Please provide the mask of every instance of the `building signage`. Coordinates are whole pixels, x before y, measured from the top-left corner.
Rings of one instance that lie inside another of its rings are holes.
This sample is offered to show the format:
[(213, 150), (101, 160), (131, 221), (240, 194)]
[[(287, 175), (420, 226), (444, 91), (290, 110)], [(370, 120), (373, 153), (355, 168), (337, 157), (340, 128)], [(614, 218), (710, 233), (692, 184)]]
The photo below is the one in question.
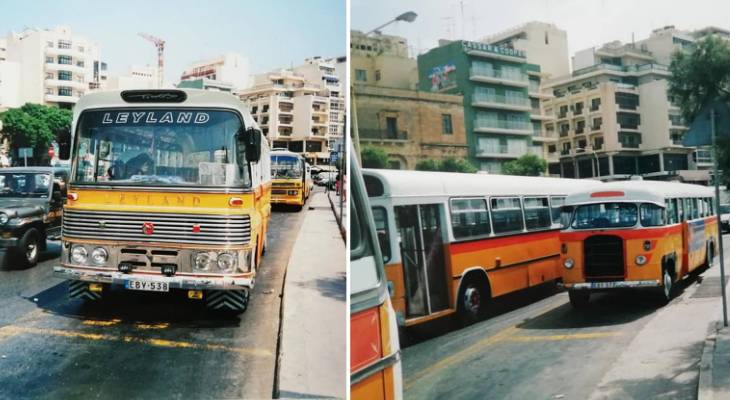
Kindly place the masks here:
[(449, 63), (444, 65), (433, 67), (428, 76), (431, 81), (431, 91), (438, 92), (456, 86), (456, 78), (454, 72), (456, 68), (455, 64)]
[(493, 53), (506, 56), (525, 58), (525, 54), (523, 51), (505, 47), (502, 47), (484, 43), (473, 42), (467, 41), (463, 41), (462, 43), (465, 51), (473, 50)]

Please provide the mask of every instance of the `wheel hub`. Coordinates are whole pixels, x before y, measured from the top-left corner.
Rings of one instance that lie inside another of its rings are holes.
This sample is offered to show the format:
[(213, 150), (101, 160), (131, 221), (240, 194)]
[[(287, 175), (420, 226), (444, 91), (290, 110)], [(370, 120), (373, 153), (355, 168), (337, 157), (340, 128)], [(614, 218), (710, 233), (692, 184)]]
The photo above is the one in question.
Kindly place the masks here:
[(465, 309), (469, 311), (470, 313), (477, 314), (480, 306), (480, 297), (479, 292), (476, 288), (472, 287), (468, 287), (465, 292), (464, 303)]

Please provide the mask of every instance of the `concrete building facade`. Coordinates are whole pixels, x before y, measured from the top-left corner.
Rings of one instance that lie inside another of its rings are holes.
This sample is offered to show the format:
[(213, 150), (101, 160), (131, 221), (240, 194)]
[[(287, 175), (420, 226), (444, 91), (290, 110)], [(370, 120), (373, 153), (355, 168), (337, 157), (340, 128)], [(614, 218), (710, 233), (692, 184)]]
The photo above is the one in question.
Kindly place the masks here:
[(251, 85), (250, 78), (249, 63), (247, 59), (240, 55), (235, 53), (226, 53), (218, 57), (211, 59), (199, 61), (189, 66), (182, 74), (180, 79), (181, 81), (201, 79), (206, 79), (230, 84), (236, 90), (242, 90), (247, 88)]
[(449, 94), (461, 94), (463, 98), (464, 120), (469, 161), (481, 170), (500, 174), (503, 162), (516, 159), (525, 154), (543, 155), (543, 143), (542, 120), (546, 118), (540, 109), (540, 88), (542, 76), (539, 66), (527, 63), (525, 53), (519, 50), (495, 46), (479, 42), (456, 41), (446, 42), (418, 57), (419, 90)]
[(346, 84), (337, 73), (336, 67), (337, 63), (336, 59), (325, 60), (319, 57), (314, 57), (305, 60), (304, 64), (298, 66), (293, 69), (294, 72), (302, 75), (305, 79), (305, 81), (320, 87), (319, 94), (328, 98), (329, 103), (327, 107), (329, 114), (327, 117), (328, 129), (328, 141), (341, 141), (344, 135), (345, 125), (345, 101), (343, 88)]
[[(99, 57), (99, 46), (83, 37), (73, 34), (68, 27), (57, 27), (53, 29), (27, 29), (19, 33), (10, 32), (4, 40), (3, 62), (16, 63), (20, 65), (17, 81), (18, 90), (16, 99), (12, 99), (14, 89), (3, 89), (5, 104), (17, 104), (32, 103), (52, 105), (70, 109), (81, 96), (91, 90), (103, 88), (108, 77), (106, 65)], [(14, 67), (2, 67), (7, 77), (12, 76)]]
[(406, 89), (415, 89), (418, 83), (417, 61), (413, 58), (409, 57), (407, 39), (400, 37), (375, 33), (371, 35), (366, 35), (359, 31), (351, 31), (350, 38), (351, 38), (350, 51), (351, 62), (350, 81), (356, 84), (365, 84), (383, 87)]
[(111, 90), (149, 89), (157, 88), (158, 83), (157, 74), (157, 67), (147, 66), (132, 65), (126, 75), (110, 76), (107, 80), (106, 89)]
[(385, 150), (389, 158), (389, 168), (398, 169), (415, 169), (417, 163), (426, 159), (441, 160), (448, 157), (460, 159), (466, 158), (468, 153), (464, 123), (463, 97), (459, 95), (451, 95), (403, 89), (386, 88), (370, 85), (355, 85), (356, 100), (359, 140), (361, 145), (371, 145)]

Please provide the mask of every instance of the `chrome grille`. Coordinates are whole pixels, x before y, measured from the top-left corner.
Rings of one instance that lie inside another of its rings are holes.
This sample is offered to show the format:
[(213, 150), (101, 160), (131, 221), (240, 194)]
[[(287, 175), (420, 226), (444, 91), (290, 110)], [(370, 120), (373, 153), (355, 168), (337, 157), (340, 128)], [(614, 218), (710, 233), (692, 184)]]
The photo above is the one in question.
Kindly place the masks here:
[[(87, 211), (65, 209), (63, 216), (63, 236), (68, 238), (95, 239), (146, 242), (163, 242), (189, 244), (224, 245), (237, 245), (249, 243), (250, 238), (250, 217), (246, 215), (209, 215), (187, 214), (144, 213)], [(144, 234), (143, 229), (143, 223), (153, 223), (154, 229), (151, 234)], [(194, 225), (199, 225), (201, 231), (193, 232)]]

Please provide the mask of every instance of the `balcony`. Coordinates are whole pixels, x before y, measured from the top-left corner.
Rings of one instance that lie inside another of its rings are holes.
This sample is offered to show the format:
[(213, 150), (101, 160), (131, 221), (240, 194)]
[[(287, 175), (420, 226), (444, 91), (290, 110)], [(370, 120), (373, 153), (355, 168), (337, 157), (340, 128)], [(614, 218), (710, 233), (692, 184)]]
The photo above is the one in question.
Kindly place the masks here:
[(602, 127), (602, 125), (600, 124), (598, 125), (592, 125), (591, 128), (592, 131), (597, 131), (601, 129)]
[(527, 153), (525, 152), (521, 153), (519, 152), (510, 152), (508, 146), (509, 145), (493, 145), (482, 148), (481, 147), (477, 149), (476, 154), (477, 157), (488, 158), (500, 158), (515, 159)]
[(488, 133), (504, 133), (509, 134), (532, 135), (532, 127), (530, 123), (526, 121), (494, 120), (480, 119), (474, 119), (474, 131)]
[(71, 96), (52, 94), (45, 94), (44, 97), (45, 101), (49, 102), (58, 103), (77, 103), (80, 97), (79, 96), (75, 96), (69, 95)]
[(66, 71), (79, 74), (83, 74), (87, 71), (83, 67), (79, 67), (75, 65), (71, 64), (60, 64), (56, 62), (49, 63), (45, 63), (45, 71)]
[(599, 112), (600, 110), (600, 105), (596, 105), (598, 106), (590, 106), (589, 111), (591, 113)]
[(407, 131), (390, 131), (378, 129), (359, 129), (359, 136), (360, 140), (372, 140), (395, 141), (404, 141), (408, 140)]
[(476, 107), (495, 108), (518, 111), (528, 111), (531, 106), (528, 98), (524, 97), (520, 97), (497, 95), (488, 95), (481, 93), (475, 93), (473, 97), (472, 106)]
[(521, 87), (528, 87), (529, 84), (527, 75), (523, 73), (506, 72), (501, 70), (479, 67), (472, 67), (470, 70), (470, 79), (474, 81)]
[(71, 80), (47, 79), (45, 79), (45, 85), (49, 87), (69, 87), (82, 90), (87, 89), (88, 85), (84, 82), (82, 82)]
[(86, 59), (86, 54), (77, 50), (76, 48), (65, 48), (51, 47), (47, 47), (44, 53), (50, 56), (70, 56), (75, 59)]

